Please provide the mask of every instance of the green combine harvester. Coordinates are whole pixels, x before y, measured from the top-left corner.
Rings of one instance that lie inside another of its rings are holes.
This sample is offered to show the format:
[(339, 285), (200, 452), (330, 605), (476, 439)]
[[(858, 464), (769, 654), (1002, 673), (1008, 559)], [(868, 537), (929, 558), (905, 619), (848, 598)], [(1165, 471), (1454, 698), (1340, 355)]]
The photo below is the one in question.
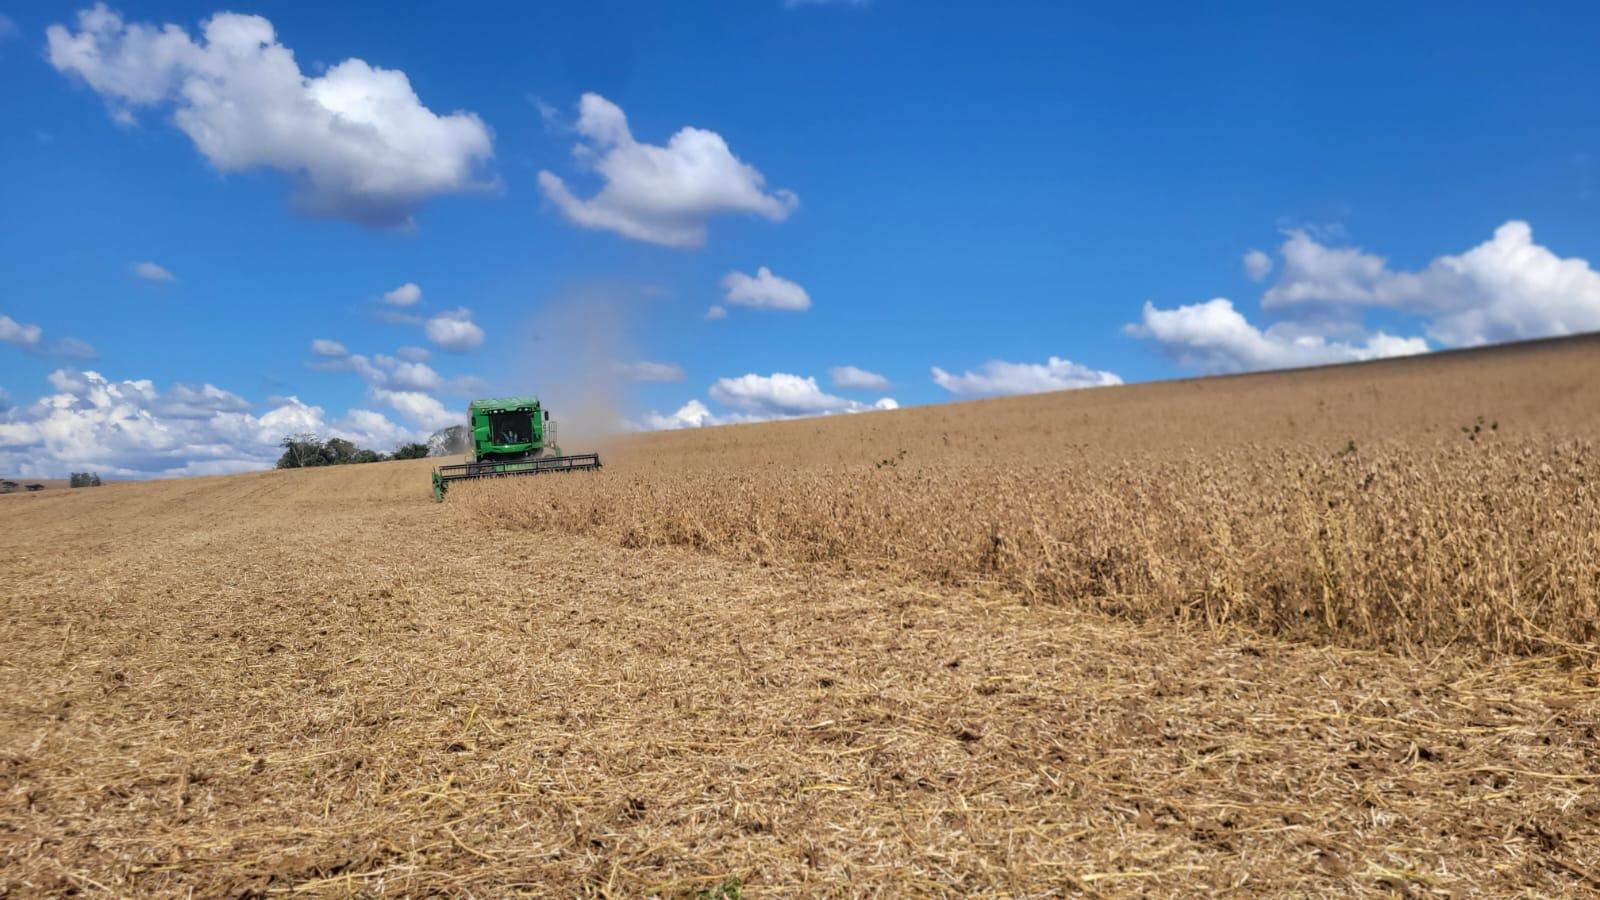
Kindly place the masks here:
[(556, 426), (536, 397), (516, 397), (473, 401), (468, 408), (470, 438), (472, 443), (469, 462), (437, 467), (431, 475), (435, 500), (442, 501), (451, 482), (476, 479), (598, 469), (602, 465), (597, 453), (563, 455), (556, 441)]

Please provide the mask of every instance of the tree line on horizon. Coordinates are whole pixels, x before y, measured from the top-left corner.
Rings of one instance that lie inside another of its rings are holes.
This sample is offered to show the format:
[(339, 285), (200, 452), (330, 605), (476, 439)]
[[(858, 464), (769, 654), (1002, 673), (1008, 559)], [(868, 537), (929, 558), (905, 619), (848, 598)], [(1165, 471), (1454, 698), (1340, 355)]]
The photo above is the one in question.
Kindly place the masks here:
[(323, 439), (311, 432), (302, 432), (285, 436), (280, 442), (283, 452), (276, 464), (277, 469), (305, 468), (423, 458), (433, 455), (447, 455), (463, 452), (469, 444), (465, 425), (453, 425), (435, 432), (424, 442), (406, 442), (387, 454), (358, 446), (353, 442), (343, 438)]

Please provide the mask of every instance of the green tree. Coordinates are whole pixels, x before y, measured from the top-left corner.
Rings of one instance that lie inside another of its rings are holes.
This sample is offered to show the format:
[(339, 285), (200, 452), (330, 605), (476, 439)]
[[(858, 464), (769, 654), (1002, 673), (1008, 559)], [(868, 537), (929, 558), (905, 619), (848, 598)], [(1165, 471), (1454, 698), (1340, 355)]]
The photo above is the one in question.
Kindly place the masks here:
[(306, 432), (285, 436), (279, 445), (284, 448), (284, 452), (277, 462), (276, 468), (300, 468), (327, 465), (327, 457), (325, 445), (314, 433)]
[(352, 442), (342, 438), (331, 438), (323, 445), (323, 452), (329, 465), (336, 465), (349, 464), (357, 461), (355, 458), (360, 449)]
[(342, 438), (332, 438), (325, 441), (310, 432), (285, 436), (279, 444), (285, 450), (276, 463), (276, 467), (282, 469), (377, 462), (386, 460), (384, 454), (358, 446), (350, 440)]
[(397, 448), (391, 458), (397, 460), (426, 458), (429, 454), (429, 446), (424, 443), (406, 443)]

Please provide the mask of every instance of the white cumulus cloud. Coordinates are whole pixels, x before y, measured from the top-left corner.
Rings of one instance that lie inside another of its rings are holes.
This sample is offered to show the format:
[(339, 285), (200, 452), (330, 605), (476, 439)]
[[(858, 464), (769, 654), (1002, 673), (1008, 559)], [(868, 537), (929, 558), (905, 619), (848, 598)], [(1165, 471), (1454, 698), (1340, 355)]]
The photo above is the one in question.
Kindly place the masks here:
[(371, 393), (377, 401), (395, 410), (405, 419), (429, 431), (464, 422), (465, 413), (448, 411), (436, 398), (419, 391), (374, 388)]
[(810, 308), (811, 302), (809, 295), (799, 284), (776, 275), (764, 266), (759, 268), (754, 276), (731, 270), (722, 280), (726, 303), (757, 308), (793, 311), (803, 311)]
[(1423, 269), (1412, 272), (1391, 270), (1383, 258), (1352, 248), (1327, 247), (1303, 231), (1291, 232), (1282, 249), (1285, 265), (1278, 280), (1263, 297), (1264, 310), (1290, 316), (1310, 308), (1332, 308), (1357, 317), (1361, 308), (1382, 308), (1422, 318), (1428, 336), (1447, 346), (1466, 346), (1600, 330), (1600, 274), (1583, 258), (1564, 258), (1534, 241), (1532, 229), (1526, 222), (1514, 220), (1501, 225), (1488, 240), (1460, 254), (1439, 256)]
[[(1178, 362), (1206, 372), (1229, 372), (1335, 363), (1428, 352), (1430, 339), (1445, 347), (1463, 347), (1600, 330), (1600, 274), (1583, 258), (1564, 258), (1534, 241), (1529, 224), (1512, 219), (1496, 229), (1490, 239), (1457, 255), (1441, 255), (1417, 271), (1395, 271), (1384, 258), (1359, 248), (1327, 245), (1327, 238), (1299, 229), (1289, 231), (1280, 249), (1282, 265), (1277, 278), (1262, 296), (1261, 310), (1275, 321), (1265, 327), (1256, 326), (1225, 297), (1165, 310), (1145, 304), (1141, 321), (1126, 327), (1127, 333), (1153, 341)], [(1363, 319), (1370, 309), (1415, 321), (1426, 337), (1402, 337), (1366, 327)]]
[(402, 307), (414, 306), (422, 298), (422, 290), (417, 284), (409, 282), (387, 292), (383, 296), (383, 300), (390, 305)]
[(95, 471), (106, 477), (141, 478), (231, 473), (272, 467), (280, 452), (281, 438), (300, 432), (350, 439), (363, 446), (386, 451), (419, 435), (398, 426), (377, 412), (353, 409), (342, 419), (330, 420), (320, 407), (309, 405), (294, 397), (275, 398), (273, 407), (258, 416), (250, 412), (250, 404), (237, 395), (211, 384), (176, 384), (163, 392), (147, 379), (112, 381), (98, 372), (59, 368), (48, 377), (53, 391), (29, 405), (0, 411), (0, 471), (27, 477), (61, 476), (70, 471)]
[(738, 377), (718, 379), (709, 390), (711, 398), (728, 407), (761, 417), (777, 418), (896, 408), (893, 398), (883, 398), (878, 404), (870, 405), (828, 394), (821, 390), (814, 377), (806, 377), (785, 373), (774, 373), (766, 376), (748, 374)]
[(428, 319), (424, 325), (424, 333), (428, 340), (441, 349), (457, 353), (463, 353), (474, 349), (483, 343), (485, 335), (482, 329), (472, 321), (470, 310), (465, 307), (440, 313)]
[(348, 356), (349, 352), (345, 345), (337, 341), (319, 338), (312, 341), (310, 347), (313, 354), (321, 357), (332, 358), (342, 358)]
[(1288, 308), (1298, 304), (1371, 303), (1374, 299), (1374, 286), (1387, 275), (1385, 260), (1355, 248), (1326, 246), (1303, 230), (1292, 230), (1280, 249), (1284, 262), (1278, 281), (1263, 295), (1262, 308), (1268, 310)]
[(175, 383), (153, 408), (161, 415), (174, 418), (199, 419), (208, 418), (218, 412), (241, 413), (250, 410), (250, 404), (238, 395), (207, 383), (198, 384)]
[(387, 452), (403, 444), (418, 441), (422, 437), (418, 431), (406, 428), (394, 422), (380, 412), (359, 408), (351, 408), (343, 419), (334, 426), (330, 436), (344, 438), (353, 442), (358, 446)]
[(1052, 355), (1045, 363), (1016, 363), (993, 359), (975, 370), (956, 375), (938, 367), (932, 367), (932, 378), (937, 385), (956, 397), (983, 397), (1038, 393), (1061, 390), (1117, 385), (1123, 382), (1115, 373), (1093, 369)]
[(429, 392), (442, 390), (445, 386), (445, 380), (436, 370), (424, 363), (411, 362), (381, 355), (375, 358), (375, 362), (387, 373), (387, 383), (396, 389), (425, 391)]
[(827, 394), (818, 385), (815, 378), (782, 373), (763, 376), (754, 374), (718, 379), (708, 391), (709, 397), (731, 411), (718, 414), (698, 399), (691, 399), (670, 415), (652, 411), (646, 414), (641, 422), (632, 426), (646, 430), (664, 430), (769, 421), (779, 419), (897, 409), (899, 405), (892, 397), (884, 397), (869, 404)]
[(1262, 330), (1251, 324), (1225, 297), (1163, 311), (1146, 302), (1141, 322), (1127, 327), (1128, 334), (1154, 341), (1166, 354), (1181, 364), (1208, 373), (1227, 373), (1256, 370), (1289, 368), (1358, 361), (1429, 352), (1425, 339), (1397, 337), (1380, 331), (1357, 342), (1334, 341), (1322, 336), (1279, 327)]
[(703, 427), (721, 423), (700, 400), (691, 399), (672, 414), (665, 415), (652, 411), (645, 416), (644, 428), (648, 430), (672, 430)]
[(708, 220), (716, 215), (747, 214), (781, 222), (799, 203), (793, 192), (780, 189), (768, 192), (763, 174), (735, 156), (719, 133), (692, 127), (681, 128), (664, 146), (638, 142), (631, 133), (622, 109), (598, 94), (585, 93), (580, 100), (576, 131), (583, 140), (573, 148), (574, 162), (597, 175), (603, 183), (597, 193), (586, 200), (575, 195), (561, 176), (542, 170), (537, 177), (543, 194), (572, 222), (584, 228), (611, 231), (630, 238), (672, 247), (696, 247), (705, 244)]
[(887, 390), (890, 385), (889, 380), (882, 375), (850, 365), (829, 368), (831, 384), (836, 388), (857, 390), (880, 391)]
[(708, 321), (716, 321), (726, 318), (727, 314), (727, 310), (723, 307), (719, 305), (712, 305), (707, 310), (703, 317)]
[(171, 107), (173, 121), (218, 171), (233, 172), (265, 168), (283, 172), (292, 180), (295, 205), (307, 213), (378, 226), (406, 225), (420, 204), (434, 196), (480, 189), (477, 169), (493, 155), (490, 131), (473, 113), (459, 111), (440, 116), (422, 104), (404, 72), (377, 67), (355, 58), (336, 63), (319, 76), (307, 76), (265, 17), (222, 12), (203, 22), (198, 40), (180, 26), (127, 22), (102, 3), (78, 13), (76, 30), (58, 23), (47, 28), (47, 58), (58, 71), (79, 78), (105, 100), (118, 120), (132, 125), (140, 107)]

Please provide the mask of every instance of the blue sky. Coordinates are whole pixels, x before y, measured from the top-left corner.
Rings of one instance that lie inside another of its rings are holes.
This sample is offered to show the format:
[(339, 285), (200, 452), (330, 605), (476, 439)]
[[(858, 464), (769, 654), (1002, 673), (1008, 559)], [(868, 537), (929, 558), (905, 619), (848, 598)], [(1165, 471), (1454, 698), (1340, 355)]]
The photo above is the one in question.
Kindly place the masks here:
[[(577, 426), (673, 427), (929, 403), (989, 395), (1321, 363), (1600, 329), (1600, 106), (1600, 11), (1588, 3), (1511, 7), (1372, 4), (1084, 5), (739, 0), (720, 4), (555, 3), (396, 12), (391, 4), (39, 3), (0, 11), (0, 78), (8, 102), (0, 129), (0, 471), (39, 476), (83, 468), (129, 477), (232, 471), (270, 463), (276, 432), (306, 428), (387, 448), (451, 420), (474, 394), (543, 393)], [(383, 298), (406, 283), (421, 290), (408, 307)]]

